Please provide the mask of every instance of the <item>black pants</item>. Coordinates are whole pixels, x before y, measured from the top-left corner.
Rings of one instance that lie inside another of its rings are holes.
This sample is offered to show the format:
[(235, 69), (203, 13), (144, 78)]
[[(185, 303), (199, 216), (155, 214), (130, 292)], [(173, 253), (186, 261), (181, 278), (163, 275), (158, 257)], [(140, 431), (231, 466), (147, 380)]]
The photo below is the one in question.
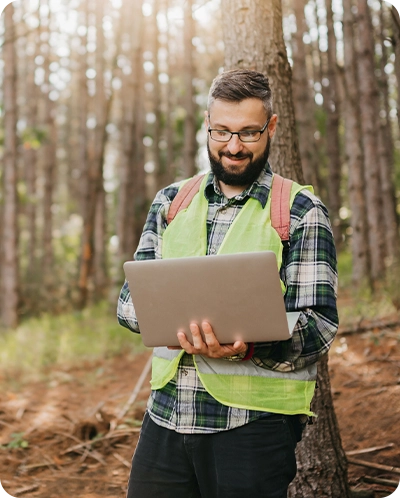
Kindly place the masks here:
[(287, 487), (296, 475), (296, 462), (295, 457), (296, 437), (290, 416), (280, 415), (272, 415), (232, 430), (211, 434), (184, 435), (161, 427), (154, 423), (146, 412), (137, 448), (133, 458), (128, 490), (127, 498), (287, 498)]

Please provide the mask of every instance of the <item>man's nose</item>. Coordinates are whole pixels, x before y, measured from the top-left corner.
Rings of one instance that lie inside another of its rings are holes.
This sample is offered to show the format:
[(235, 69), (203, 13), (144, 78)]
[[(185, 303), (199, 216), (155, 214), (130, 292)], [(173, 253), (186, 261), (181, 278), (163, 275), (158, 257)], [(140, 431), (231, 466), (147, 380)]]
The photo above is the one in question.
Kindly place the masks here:
[(243, 145), (239, 138), (239, 136), (235, 134), (234, 136), (233, 134), (227, 145), (227, 147), (230, 153), (234, 155), (241, 151), (243, 147)]

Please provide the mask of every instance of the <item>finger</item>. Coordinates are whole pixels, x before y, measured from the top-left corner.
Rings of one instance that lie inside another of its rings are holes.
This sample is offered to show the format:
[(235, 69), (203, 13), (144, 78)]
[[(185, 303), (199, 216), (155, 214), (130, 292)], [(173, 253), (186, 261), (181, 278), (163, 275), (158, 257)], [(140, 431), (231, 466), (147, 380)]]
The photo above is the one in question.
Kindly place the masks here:
[(189, 341), (188, 340), (184, 332), (180, 331), (178, 331), (177, 336), (179, 342), (182, 349), (184, 349), (187, 353), (192, 354), (193, 354), (193, 350), (192, 352), (193, 347)]
[(209, 348), (213, 349), (217, 349), (221, 346), (218, 340), (215, 335), (214, 331), (210, 323), (203, 320), (202, 325), (202, 329), (204, 333), (206, 343)]
[(203, 338), (201, 334), (199, 325), (196, 323), (191, 323), (190, 326), (190, 330), (192, 334), (193, 340), (193, 346), (196, 350), (201, 351), (203, 351), (206, 346), (205, 342), (204, 344)]
[(233, 349), (237, 352), (239, 353), (247, 351), (248, 345), (248, 344), (242, 341), (236, 341), (233, 345)]

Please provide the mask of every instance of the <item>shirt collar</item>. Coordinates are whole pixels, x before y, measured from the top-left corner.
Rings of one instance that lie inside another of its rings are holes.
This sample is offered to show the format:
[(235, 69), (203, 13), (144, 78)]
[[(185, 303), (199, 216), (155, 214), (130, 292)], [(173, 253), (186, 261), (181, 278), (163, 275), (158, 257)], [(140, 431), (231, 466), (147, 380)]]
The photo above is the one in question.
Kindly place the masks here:
[[(234, 197), (237, 200), (243, 200), (246, 196), (251, 197), (259, 201), (264, 209), (267, 202), (272, 183), (273, 174), (268, 162), (257, 179), (246, 189), (241, 193)], [(204, 195), (209, 200), (213, 190), (219, 196), (223, 195), (220, 189), (217, 181), (212, 171), (210, 171), (206, 182)]]

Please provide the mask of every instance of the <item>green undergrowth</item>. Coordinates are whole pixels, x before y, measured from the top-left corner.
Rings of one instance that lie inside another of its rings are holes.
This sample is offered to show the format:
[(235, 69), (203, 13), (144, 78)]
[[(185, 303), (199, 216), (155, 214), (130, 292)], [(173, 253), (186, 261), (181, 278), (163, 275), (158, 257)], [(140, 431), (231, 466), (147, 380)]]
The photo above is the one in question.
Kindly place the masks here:
[(129, 354), (144, 351), (140, 336), (129, 331), (118, 324), (115, 313), (106, 303), (102, 304), (80, 311), (53, 316), (49, 314), (45, 314), (38, 318), (31, 318), (20, 324), (16, 330), (0, 332), (0, 373), (5, 380), (33, 378), (40, 376), (53, 367), (75, 366), (85, 361), (93, 361), (112, 356), (125, 352)]
[[(357, 287), (352, 284), (352, 269), (351, 254), (348, 252), (341, 252), (338, 257), (338, 270), (339, 278), (338, 301), (338, 307), (341, 327), (351, 326), (364, 320), (376, 320), (390, 316), (398, 313), (398, 298), (400, 291), (400, 275), (398, 275), (398, 268), (392, 268), (387, 277), (379, 283), (377, 283), (374, 290), (366, 283)], [(392, 284), (396, 281), (395, 285)]]
[[(58, 315), (44, 314), (40, 317), (27, 319), (20, 324), (16, 330), (0, 332), (0, 380), (17, 384), (28, 379), (44, 378), (51, 369), (77, 366), (86, 361), (97, 361), (123, 353), (131, 355), (145, 351), (140, 336), (120, 326), (117, 321), (115, 311), (105, 302), (81, 311), (77, 311)], [(392, 276), (395, 285), (384, 283), (373, 293), (367, 285), (356, 288), (351, 283), (351, 255), (345, 251), (339, 255), (338, 262), (339, 281), (338, 304), (341, 327), (352, 326), (364, 320), (374, 320), (393, 315), (397, 312), (394, 297), (400, 293), (400, 278)]]

